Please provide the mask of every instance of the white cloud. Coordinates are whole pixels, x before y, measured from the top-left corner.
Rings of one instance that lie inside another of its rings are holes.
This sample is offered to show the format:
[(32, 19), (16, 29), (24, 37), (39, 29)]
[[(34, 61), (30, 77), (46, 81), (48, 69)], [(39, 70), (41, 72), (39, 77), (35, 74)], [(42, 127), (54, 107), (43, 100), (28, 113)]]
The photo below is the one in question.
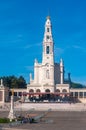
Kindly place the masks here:
[(28, 49), (34, 46), (33, 45), (29, 44), (27, 45), (22, 48), (27, 49)]
[(83, 52), (86, 52), (86, 49), (84, 47), (76, 45), (73, 45), (72, 47), (79, 50)]
[(55, 46), (54, 52), (56, 56), (60, 56), (63, 52), (64, 54), (64, 49), (56, 47)]
[(32, 47), (35, 47), (42, 46), (42, 42), (38, 42), (38, 43), (31, 44), (31, 42), (29, 45), (29, 43), (22, 48), (27, 49), (28, 49)]
[(31, 71), (33, 71), (33, 66), (25, 66), (25, 69)]

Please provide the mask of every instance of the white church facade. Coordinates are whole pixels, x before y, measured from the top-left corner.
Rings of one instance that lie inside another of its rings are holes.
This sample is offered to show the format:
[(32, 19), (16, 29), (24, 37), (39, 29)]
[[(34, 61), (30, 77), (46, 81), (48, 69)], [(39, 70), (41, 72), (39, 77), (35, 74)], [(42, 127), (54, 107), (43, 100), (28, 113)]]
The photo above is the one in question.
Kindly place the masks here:
[[(54, 99), (58, 100), (58, 98), (63, 99), (65, 97), (74, 98), (72, 99), (77, 99), (77, 101), (81, 102), (86, 103), (86, 88), (80, 88), (82, 89), (75, 88), (71, 88), (70, 83), (70, 74), (68, 74), (68, 78), (66, 83), (65, 81), (64, 72), (64, 63), (62, 59), (61, 58), (59, 63), (55, 63), (54, 56), (55, 58), (54, 51), (54, 42), (52, 32), (52, 26), (51, 21), (49, 15), (46, 20), (45, 25), (44, 35), (42, 47), (43, 48), (42, 55), (42, 62), (40, 63), (38, 63), (37, 59), (35, 59), (34, 66), (34, 77), (33, 79), (31, 72), (30, 75), (30, 82), (31, 83), (27, 84), (27, 88), (21, 89), (23, 88), (19, 89), (14, 88), (14, 96), (20, 98), (18, 97), (22, 97), (24, 99), (32, 97), (38, 96), (43, 98), (44, 95), (51, 95), (51, 97), (54, 96)], [(1, 80), (0, 89), (0, 103), (5, 103), (3, 102), (9, 101), (9, 96), (12, 91), (12, 89), (10, 89), (4, 86), (3, 84), (3, 80)]]
[(35, 59), (34, 66), (34, 79), (32, 79), (32, 74), (30, 74), (30, 84), (27, 85), (27, 92), (35, 92), (33, 93), (40, 92), (58, 92), (63, 93), (61, 92), (69, 93), (69, 91), (70, 85), (68, 84), (64, 84), (64, 64), (62, 59), (61, 58), (60, 63), (55, 63), (54, 58), (54, 44), (52, 32), (52, 26), (51, 21), (49, 16), (48, 16), (45, 23), (45, 28), (43, 42), (43, 46), (42, 59), (42, 63), (38, 63), (37, 59)]

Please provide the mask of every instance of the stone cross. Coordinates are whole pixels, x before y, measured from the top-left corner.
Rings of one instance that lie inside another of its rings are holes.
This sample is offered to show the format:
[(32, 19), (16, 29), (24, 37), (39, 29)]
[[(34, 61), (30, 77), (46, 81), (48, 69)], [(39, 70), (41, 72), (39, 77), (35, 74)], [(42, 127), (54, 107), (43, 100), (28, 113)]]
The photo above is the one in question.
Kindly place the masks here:
[(3, 86), (3, 79), (1, 79), (1, 86)]

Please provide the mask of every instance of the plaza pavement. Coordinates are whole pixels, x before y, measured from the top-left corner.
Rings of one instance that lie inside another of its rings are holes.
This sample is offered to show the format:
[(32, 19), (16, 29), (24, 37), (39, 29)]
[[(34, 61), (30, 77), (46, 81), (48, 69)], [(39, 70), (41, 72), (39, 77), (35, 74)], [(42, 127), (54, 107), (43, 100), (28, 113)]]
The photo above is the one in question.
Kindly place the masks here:
[[(69, 111), (71, 112), (63, 111), (50, 111), (48, 114), (39, 121), (37, 122), (39, 123), (31, 123), (33, 124), (28, 123), (22, 124), (17, 126), (9, 127), (9, 124), (0, 124), (2, 126), (0, 130), (86, 130), (86, 112), (77, 112)], [(34, 113), (39, 115), (44, 112), (38, 111), (34, 111), (31, 113), (35, 114)], [(9, 112), (4, 111), (6, 112), (3, 111), (4, 116), (9, 114), (7, 113)], [(24, 114), (27, 112), (23, 111), (22, 110), (22, 114)], [(0, 112), (0, 116), (2, 113), (3, 112)]]
[[(78, 103), (74, 104), (64, 103), (18, 103), (14, 105), (14, 109), (15, 109), (17, 115), (22, 114), (22, 116), (29, 114), (30, 116), (30, 114), (34, 115), (35, 114), (39, 115), (46, 111), (46, 110), (51, 109), (51, 111), (46, 115), (37, 123), (31, 123), (33, 124), (27, 123), (23, 124), (12, 127), (9, 126), (9, 124), (0, 124), (0, 130), (47, 130), (45, 129), (50, 130), (86, 130), (86, 104)], [(3, 110), (1, 107), (0, 112), (0, 117), (8, 117), (8, 116), (10, 105), (9, 103), (8, 103), (3, 106)], [(33, 109), (34, 107), (34, 111)], [(33, 111), (30, 111), (31, 110)]]

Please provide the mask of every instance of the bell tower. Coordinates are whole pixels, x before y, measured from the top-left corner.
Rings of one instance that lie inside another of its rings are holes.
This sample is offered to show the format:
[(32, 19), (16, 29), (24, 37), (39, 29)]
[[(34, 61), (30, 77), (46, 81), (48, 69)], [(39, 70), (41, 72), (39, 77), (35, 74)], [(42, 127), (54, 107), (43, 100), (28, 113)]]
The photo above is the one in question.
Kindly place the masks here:
[(43, 73), (43, 83), (47, 84), (54, 85), (54, 46), (52, 34), (52, 27), (51, 23), (50, 16), (48, 16), (45, 23), (45, 29), (43, 43), (43, 50), (42, 61), (42, 65), (43, 71), (42, 69)]
[(52, 27), (51, 23), (50, 18), (48, 15), (47, 18), (45, 25), (45, 29), (43, 43), (43, 56), (42, 63), (44, 64), (48, 62), (52, 64), (54, 64), (54, 48), (53, 44), (52, 31)]

